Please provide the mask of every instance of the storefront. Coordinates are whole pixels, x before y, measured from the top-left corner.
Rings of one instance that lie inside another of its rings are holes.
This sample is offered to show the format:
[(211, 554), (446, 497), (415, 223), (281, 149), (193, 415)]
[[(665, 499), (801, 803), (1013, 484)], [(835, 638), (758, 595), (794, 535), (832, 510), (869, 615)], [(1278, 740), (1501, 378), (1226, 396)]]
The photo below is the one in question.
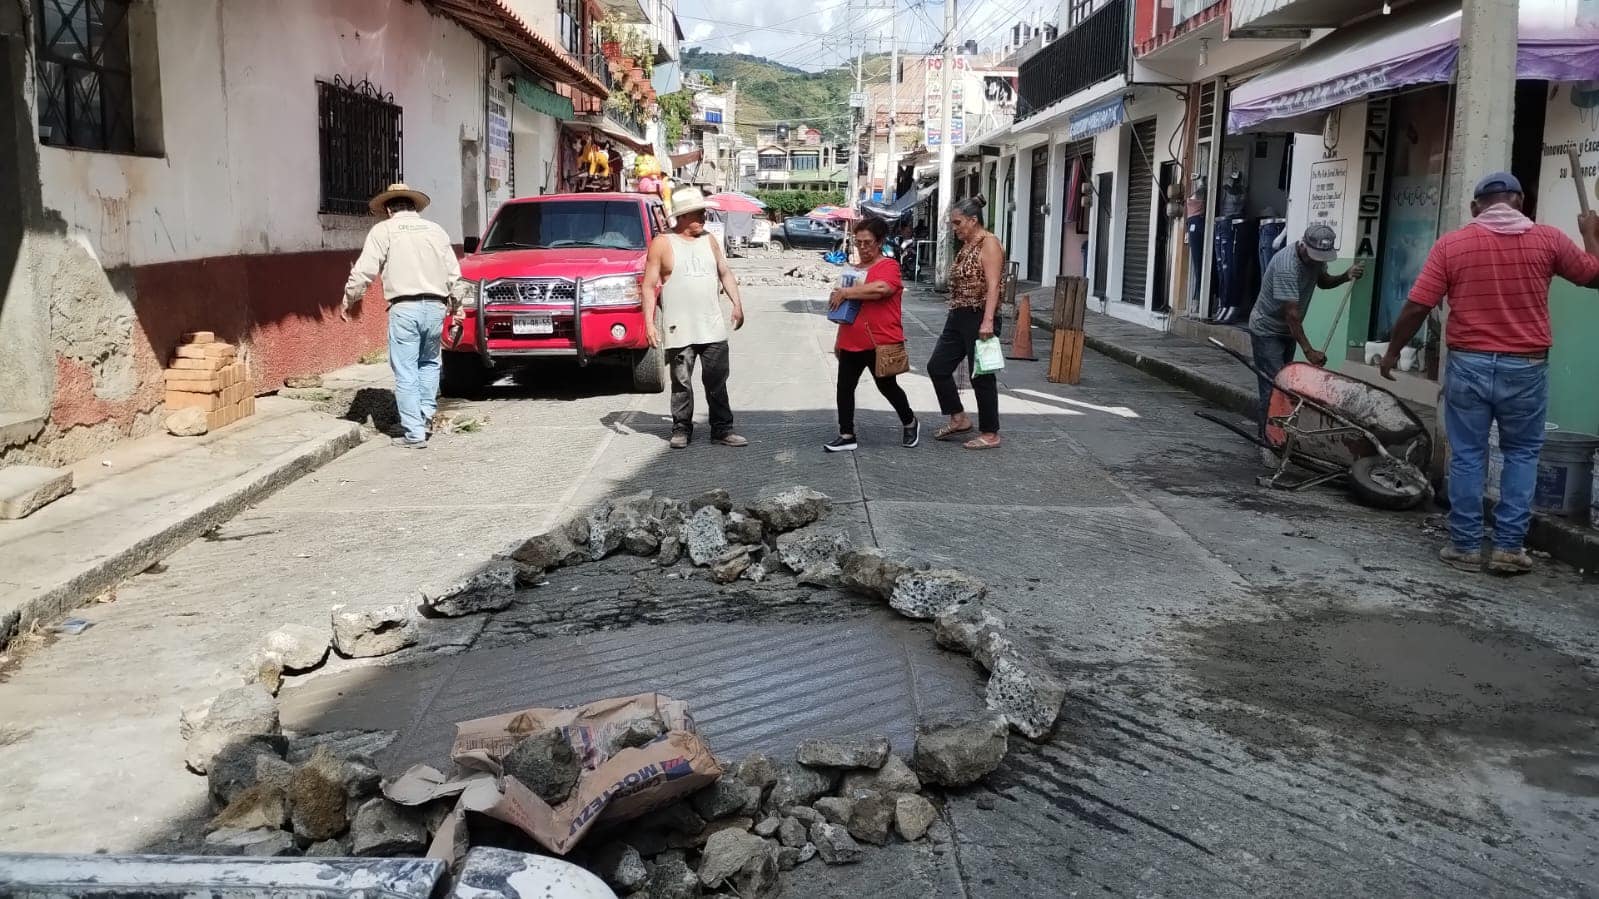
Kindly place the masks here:
[[(1291, 61), (1232, 91), (1227, 141), (1282, 127), (1298, 132), (1299, 153), (1292, 158), (1287, 226), (1290, 238), (1312, 222), (1329, 224), (1339, 235), (1343, 258), (1331, 266), (1338, 272), (1358, 258), (1366, 263), (1369, 275), (1352, 287), (1345, 311), (1334, 321), (1345, 289), (1317, 292), (1305, 324), (1312, 341), (1331, 340), (1330, 366), (1371, 381), (1378, 377), (1371, 363), (1387, 349), (1388, 336), (1418, 274), (1446, 222), (1445, 175), (1450, 161), (1455, 97), (1451, 82), (1458, 54), (1459, 4), (1421, 4), (1333, 33)], [(1576, 238), (1577, 195), (1565, 161), (1565, 147), (1579, 146), (1585, 169), (1579, 188), (1594, 196), (1593, 174), (1599, 169), (1599, 94), (1590, 78), (1599, 72), (1599, 3), (1583, 0), (1584, 13), (1573, 13), (1563, 0), (1523, 0), (1511, 168), (1526, 187), (1526, 213)], [(1551, 420), (1567, 428), (1592, 432), (1599, 427), (1599, 355), (1591, 351), (1599, 332), (1599, 308), (1589, 291), (1557, 280), (1550, 293), (1556, 345), (1551, 355)], [(1400, 394), (1433, 403), (1441, 360), (1440, 334), (1436, 319), (1402, 353)]]

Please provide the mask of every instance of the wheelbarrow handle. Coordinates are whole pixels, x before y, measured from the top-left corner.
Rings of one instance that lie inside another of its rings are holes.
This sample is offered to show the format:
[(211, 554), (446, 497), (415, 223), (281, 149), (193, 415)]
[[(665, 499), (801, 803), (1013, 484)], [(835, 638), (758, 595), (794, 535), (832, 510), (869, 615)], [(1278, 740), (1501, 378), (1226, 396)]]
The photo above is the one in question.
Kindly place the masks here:
[(1251, 358), (1248, 357), (1213, 337), (1207, 339), (1208, 341), (1215, 346), (1231, 355), (1257, 375), (1258, 378), (1262, 374)]

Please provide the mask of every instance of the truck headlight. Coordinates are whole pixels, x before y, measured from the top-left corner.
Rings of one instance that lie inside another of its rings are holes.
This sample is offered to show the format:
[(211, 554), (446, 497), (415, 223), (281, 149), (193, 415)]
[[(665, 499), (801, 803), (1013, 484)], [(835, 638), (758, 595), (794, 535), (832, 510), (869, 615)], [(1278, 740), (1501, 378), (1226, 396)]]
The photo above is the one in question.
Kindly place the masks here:
[(581, 286), (581, 306), (622, 306), (639, 305), (642, 301), (642, 293), (638, 274), (623, 275), (602, 277), (584, 281)]

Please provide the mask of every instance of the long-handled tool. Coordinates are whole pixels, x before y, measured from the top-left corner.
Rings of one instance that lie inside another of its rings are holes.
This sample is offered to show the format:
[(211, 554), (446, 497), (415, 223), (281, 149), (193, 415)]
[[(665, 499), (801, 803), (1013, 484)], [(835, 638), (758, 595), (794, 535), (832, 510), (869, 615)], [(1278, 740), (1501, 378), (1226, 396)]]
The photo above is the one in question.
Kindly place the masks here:
[(1569, 165), (1572, 181), (1577, 192), (1581, 212), (1585, 215), (1591, 211), (1590, 201), (1583, 180), (1583, 175), (1578, 150), (1574, 146), (1567, 149)]
[(1346, 285), (1341, 297), (1340, 303), (1333, 317), (1325, 340), (1319, 349), (1325, 356), (1338, 330), (1338, 325), (1350, 300), (1355, 282), (1350, 280)]

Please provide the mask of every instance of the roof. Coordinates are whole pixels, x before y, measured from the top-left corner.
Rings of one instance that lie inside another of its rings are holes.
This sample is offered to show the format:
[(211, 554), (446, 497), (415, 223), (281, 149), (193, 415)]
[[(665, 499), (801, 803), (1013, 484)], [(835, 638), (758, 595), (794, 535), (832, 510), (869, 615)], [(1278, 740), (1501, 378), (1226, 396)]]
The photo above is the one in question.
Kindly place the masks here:
[(428, 4), (486, 40), (501, 46), (526, 68), (553, 82), (567, 84), (577, 90), (597, 98), (605, 98), (610, 94), (606, 85), (561, 46), (537, 32), (513, 10), (508, 0), (423, 0)]
[(654, 200), (659, 202), (659, 196), (653, 193), (606, 191), (604, 192), (576, 192), (549, 194), (516, 198), (506, 201), (505, 205), (570, 200), (646, 201)]

